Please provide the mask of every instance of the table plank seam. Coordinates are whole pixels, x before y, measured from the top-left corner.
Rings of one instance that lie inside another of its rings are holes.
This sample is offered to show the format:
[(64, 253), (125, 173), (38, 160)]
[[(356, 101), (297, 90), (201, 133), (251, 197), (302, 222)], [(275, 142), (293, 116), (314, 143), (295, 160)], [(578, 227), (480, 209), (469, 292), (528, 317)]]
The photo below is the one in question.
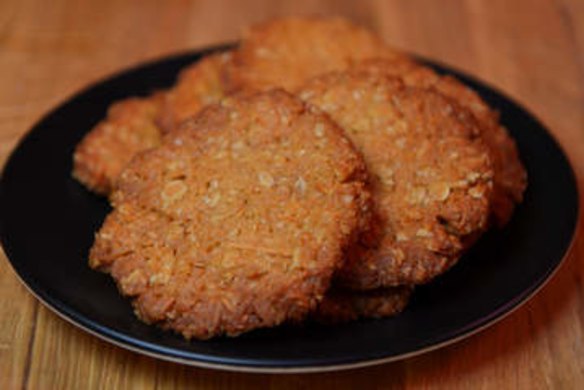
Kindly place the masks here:
[(35, 300), (34, 303), (33, 314), (33, 318), (30, 336), (29, 342), (27, 348), (27, 353), (24, 368), (22, 389), (24, 390), (28, 389), (28, 383), (30, 375), (32, 363), (32, 358), (33, 352), (36, 336), (36, 330), (38, 321), (39, 305), (38, 301)]

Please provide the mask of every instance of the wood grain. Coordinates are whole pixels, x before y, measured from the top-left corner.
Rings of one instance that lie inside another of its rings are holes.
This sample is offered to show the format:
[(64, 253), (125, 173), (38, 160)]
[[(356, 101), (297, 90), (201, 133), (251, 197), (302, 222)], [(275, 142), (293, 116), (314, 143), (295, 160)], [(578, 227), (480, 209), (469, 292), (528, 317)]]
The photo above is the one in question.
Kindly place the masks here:
[[(581, 186), (584, 168), (584, 2), (576, 0), (468, 1), (297, 1), (277, 2), (265, 0), (240, 1), (115, 1), (83, 2), (55, 0), (49, 4), (40, 0), (0, 1), (0, 165), (4, 163), (21, 136), (47, 111), (84, 86), (122, 68), (171, 53), (233, 40), (247, 24), (270, 17), (289, 14), (341, 14), (376, 29), (392, 44), (454, 66), (475, 75), (506, 92), (537, 115), (549, 127), (570, 156)], [(0, 389), (94, 389), (269, 388), (279, 389), (316, 388), (467, 388), (572, 389), (584, 387), (584, 240), (578, 238), (568, 259), (548, 285), (527, 304), (496, 325), (471, 338), (432, 353), (386, 365), (338, 373), (299, 375), (268, 375), (225, 373), (163, 362), (120, 349), (84, 333), (39, 305), (19, 282), (5, 258), (0, 259)]]

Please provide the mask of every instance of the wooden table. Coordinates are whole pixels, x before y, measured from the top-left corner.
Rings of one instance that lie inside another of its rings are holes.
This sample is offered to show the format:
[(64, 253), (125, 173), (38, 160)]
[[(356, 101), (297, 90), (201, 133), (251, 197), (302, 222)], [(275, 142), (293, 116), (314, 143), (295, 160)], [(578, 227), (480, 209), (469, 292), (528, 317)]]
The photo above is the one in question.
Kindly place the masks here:
[[(378, 30), (390, 42), (413, 52), (451, 64), (497, 86), (531, 110), (550, 128), (569, 154), (582, 184), (584, 161), (584, 2), (575, 0), (475, 1), (288, 1), (172, 1), (162, 2), (34, 0), (0, 1), (0, 166), (18, 141), (41, 115), (87, 84), (127, 66), (179, 51), (234, 40), (244, 25), (273, 16), (294, 13), (339, 13)], [(267, 375), (230, 373), (187, 367), (146, 357), (112, 346), (74, 327), (40, 305), (19, 282), (5, 259), (0, 259), (0, 389), (28, 387), (41, 389), (180, 388), (389, 388), (416, 387), (449, 388), (584, 388), (584, 241), (578, 238), (571, 254), (552, 281), (528, 303), (507, 318), (479, 334), (441, 350), (391, 364), (337, 373), (301, 375)]]

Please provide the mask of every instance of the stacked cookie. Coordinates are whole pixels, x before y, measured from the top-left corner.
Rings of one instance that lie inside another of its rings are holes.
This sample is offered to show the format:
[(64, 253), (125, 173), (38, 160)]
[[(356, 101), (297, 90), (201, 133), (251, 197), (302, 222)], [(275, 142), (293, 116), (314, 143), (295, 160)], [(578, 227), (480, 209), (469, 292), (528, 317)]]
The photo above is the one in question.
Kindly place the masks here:
[(375, 34), (341, 19), (287, 18), (252, 26), (235, 51), (211, 55), (183, 71), (174, 87), (147, 97), (115, 103), (104, 120), (95, 127), (76, 148), (73, 175), (93, 191), (110, 197), (113, 208), (97, 235), (89, 256), (90, 266), (113, 275), (122, 294), (130, 297), (140, 319), (178, 332), (185, 336), (203, 339), (224, 334), (232, 336), (252, 329), (308, 320), (334, 322), (395, 315), (405, 307), (414, 286), (431, 280), (452, 267), (466, 250), (492, 225), (504, 226), (526, 187), (526, 176), (514, 143), (493, 112), (477, 94), (453, 78), (439, 75), (398, 51), (387, 47)]

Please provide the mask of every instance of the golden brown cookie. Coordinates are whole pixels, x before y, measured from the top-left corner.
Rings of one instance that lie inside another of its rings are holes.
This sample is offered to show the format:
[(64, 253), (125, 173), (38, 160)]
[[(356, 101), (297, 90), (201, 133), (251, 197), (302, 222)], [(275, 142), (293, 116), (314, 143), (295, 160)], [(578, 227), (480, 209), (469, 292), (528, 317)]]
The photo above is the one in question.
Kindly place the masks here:
[(234, 55), (233, 66), (228, 69), (228, 85), (232, 90), (247, 89), (266, 89), (272, 87), (282, 87), (290, 91), (294, 91), (311, 77), (330, 71), (344, 69), (355, 61), (373, 57), (397, 58), (404, 55), (390, 48), (377, 36), (370, 31), (341, 18), (297, 17), (290, 17), (268, 21), (253, 26), (245, 33), (239, 48)]
[(493, 185), (492, 211), (495, 222), (499, 227), (506, 224), (512, 215), (515, 205), (522, 201), (524, 192), (527, 185), (527, 174), (520, 160), (515, 142), (509, 135), (507, 131), (498, 121), (498, 114), (487, 105), (477, 93), (453, 77), (439, 75), (431, 69), (411, 60), (402, 59), (398, 60), (376, 59), (366, 60), (355, 65), (352, 70), (391, 76), (400, 76), (406, 85), (424, 88), (432, 88), (453, 99), (462, 106), (470, 110), (477, 119), (481, 128), (482, 137), (490, 151), (494, 170)]
[(107, 117), (99, 123), (87, 134), (76, 148), (74, 155), (74, 161), (73, 176), (88, 188), (98, 194), (105, 195), (109, 194), (113, 188), (116, 180), (122, 170), (136, 153), (158, 145), (161, 137), (158, 127), (155, 120), (160, 110), (161, 97), (157, 94), (150, 98), (130, 98), (113, 104), (108, 111)]
[(430, 90), (405, 86), (399, 79), (361, 72), (335, 72), (311, 80), (298, 94), (302, 99), (324, 110), (343, 128), (363, 154), (372, 178), (372, 192), (377, 220), (371, 232), (364, 237), (361, 244), (352, 248), (347, 262), (337, 275), (338, 283), (353, 289), (371, 289), (387, 286), (425, 283), (454, 264), (470, 241), (486, 229), (489, 212), (493, 172), (487, 147), (482, 142), (478, 125), (472, 114), (447, 97)]
[(389, 317), (396, 315), (403, 311), (409, 301), (413, 288), (410, 286), (398, 286), (366, 291), (354, 291), (332, 287), (326, 294), (323, 300), (311, 316), (315, 320), (319, 322), (330, 324), (352, 321), (360, 319), (373, 319)]
[(366, 171), (362, 158), (340, 128), (323, 113), (317, 112), (286, 92), (276, 90), (268, 93), (224, 99), (220, 105), (211, 105), (178, 130), (168, 134), (161, 147), (138, 155), (121, 175), (118, 188), (112, 198), (114, 209), (97, 235), (90, 254), (90, 266), (111, 273), (123, 294), (131, 297), (137, 314), (144, 321), (177, 331), (185, 336), (203, 339), (224, 334), (232, 336), (252, 329), (277, 325), (287, 320), (300, 321), (318, 305), (328, 287), (333, 273), (342, 264), (345, 248), (353, 242), (359, 230), (367, 225), (369, 198), (364, 186)]

